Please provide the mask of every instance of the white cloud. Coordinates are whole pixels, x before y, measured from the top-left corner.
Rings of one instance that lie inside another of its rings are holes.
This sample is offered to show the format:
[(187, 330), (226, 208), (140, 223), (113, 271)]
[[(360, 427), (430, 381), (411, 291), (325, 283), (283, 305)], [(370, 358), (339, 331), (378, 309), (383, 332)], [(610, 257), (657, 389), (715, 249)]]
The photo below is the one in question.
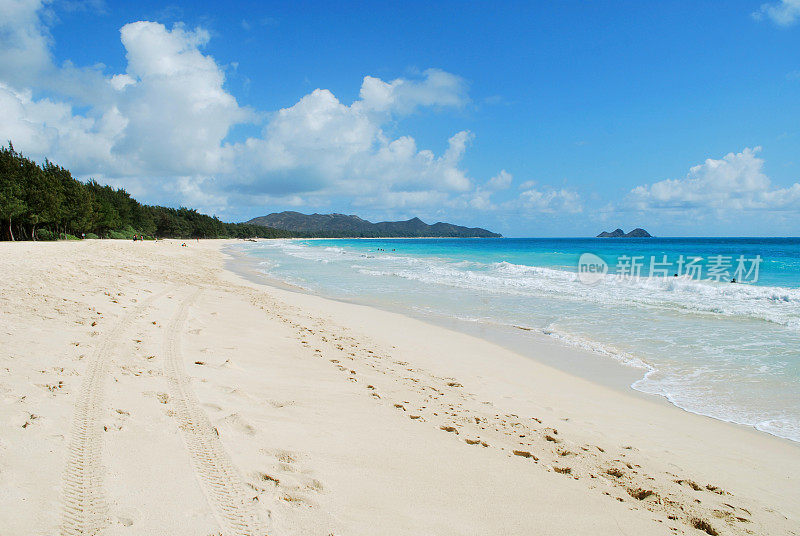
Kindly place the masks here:
[[(1, 0), (0, 5), (0, 81), (17, 90), (26, 90), (31, 89), (54, 92), (74, 99), (81, 104), (91, 104), (105, 100), (105, 89), (99, 67), (77, 68), (69, 61), (65, 61), (59, 68), (54, 64), (51, 49), (53, 41), (47, 26), (57, 19), (51, 8), (51, 0)], [(78, 2), (66, 3), (62, 1), (58, 4), (60, 9), (80, 9), (82, 4)]]
[[(100, 71), (53, 65), (47, 28), (42, 21), (43, 2), (24, 0), (3, 3), (3, 40), (11, 54), (0, 54), (0, 139), (12, 139), (18, 148), (37, 158), (48, 157), (71, 168), (74, 172), (128, 185), (129, 190), (170, 193), (210, 206), (224, 206), (232, 196), (240, 200), (247, 194), (283, 199), (317, 195), (351, 195), (405, 205), (425, 202), (423, 192), (466, 192), (474, 183), (459, 166), (472, 135), (464, 130), (453, 135), (442, 155), (418, 147), (410, 135), (392, 139), (382, 129), (396, 115), (408, 114), (425, 107), (459, 107), (468, 102), (465, 82), (459, 77), (434, 68), (413, 79), (398, 78), (388, 83), (372, 76), (364, 77), (359, 99), (349, 105), (340, 102), (329, 90), (317, 89), (293, 105), (271, 115), (260, 136), (235, 144), (226, 141), (233, 125), (259, 122), (261, 115), (240, 106), (224, 86), (225, 74), (214, 58), (201, 51), (211, 36), (202, 28), (190, 30), (179, 24), (170, 30), (160, 23), (142, 21), (124, 25), (119, 32), (128, 63), (125, 72), (103, 75)], [(61, 97), (36, 98), (36, 92), (59, 94), (41, 79), (60, 79)], [(79, 114), (73, 113), (77, 94), (84, 95), (88, 110)], [(30, 73), (28, 77), (14, 77), (12, 71)], [(440, 199), (437, 195), (427, 194), (427, 199)]]
[(497, 206), (491, 199), (492, 192), (490, 191), (478, 189), (467, 201), (467, 205), (472, 209), (484, 211), (490, 210), (494, 210)]
[(30, 90), (18, 91), (0, 82), (0, 139), (13, 141), (18, 149), (37, 155), (48, 156), (53, 160), (67, 161), (78, 169), (85, 168), (101, 171), (108, 168), (115, 159), (111, 153), (113, 144), (125, 124), (125, 119), (120, 116), (118, 110), (111, 108), (98, 117), (87, 117), (73, 114), (72, 107), (64, 103), (44, 98), (35, 101)]
[[(583, 202), (580, 195), (576, 191), (565, 188), (557, 189), (547, 186), (537, 187), (537, 182), (533, 180), (521, 182), (518, 187), (519, 193), (516, 197), (502, 204), (502, 208), (514, 213), (527, 216), (538, 214), (553, 214), (562, 213), (571, 214), (583, 212)], [(498, 175), (489, 181), (488, 185), (501, 185), (505, 188), (509, 188), (514, 177), (502, 171)]]
[(126, 87), (130, 85), (134, 85), (136, 82), (136, 80), (130, 76), (126, 74), (118, 74), (112, 76), (109, 80), (109, 82), (113, 88), (117, 91), (122, 91)]
[(562, 189), (556, 190), (554, 189), (540, 190), (533, 188), (528, 188), (520, 193), (517, 205), (525, 210), (546, 213), (578, 213), (582, 211), (582, 202), (578, 193), (572, 190)]
[(416, 192), (424, 190), (460, 192), (470, 189), (473, 181), (458, 167), (472, 135), (467, 131), (458, 132), (449, 139), (446, 151), (440, 157), (428, 150), (420, 150), (411, 136), (389, 139), (382, 129), (382, 121), (372, 114), (366, 112), (361, 99), (350, 105), (343, 104), (328, 90), (317, 89), (294, 105), (276, 112), (266, 126), (262, 135), (235, 146), (238, 161), (247, 169), (238, 185), (241, 190), (248, 189), (276, 193), (304, 193), (316, 191), (372, 197), (383, 191), (388, 199), (403, 199), (403, 205), (420, 196), (404, 197), (387, 193), (403, 190)]
[(486, 187), (491, 190), (501, 190), (509, 188), (513, 180), (513, 176), (504, 169), (497, 174), (497, 175), (493, 177), (487, 182)]
[(421, 210), (429, 212), (434, 209), (439, 208), (450, 203), (450, 198), (447, 193), (433, 190), (412, 190), (408, 191), (386, 191), (374, 196), (364, 196), (356, 198), (353, 203), (354, 207), (362, 207), (374, 211), (398, 211), (402, 213), (415, 212)]
[[(123, 26), (120, 33), (128, 61), (127, 72), (106, 78), (68, 66), (56, 70), (54, 66), (46, 67), (63, 79), (77, 79), (73, 89), (87, 83), (93, 84), (94, 99), (85, 115), (75, 115), (70, 101), (51, 98), (36, 99), (31, 90), (16, 90), (6, 84), (1, 85), (3, 120), (0, 124), (0, 139), (11, 139), (24, 151), (61, 162), (80, 174), (92, 174), (105, 178), (215, 174), (231, 168), (225, 159), (230, 150), (222, 143), (232, 126), (250, 116), (223, 87), (224, 74), (211, 57), (204, 55), (197, 49), (209, 39), (205, 30), (187, 31), (180, 26), (168, 31), (163, 25), (149, 22), (138, 22)], [(20, 23), (28, 22), (31, 30), (37, 26), (27, 18)]]
[(720, 213), (727, 211), (760, 210), (800, 210), (800, 184), (796, 183), (787, 188), (775, 188), (763, 171), (764, 161), (756, 155), (762, 148), (745, 148), (741, 153), (729, 153), (721, 159), (708, 159), (702, 164), (692, 167), (685, 179), (668, 179), (648, 185), (638, 186), (631, 191), (626, 201), (628, 206), (640, 210), (711, 210)]
[(776, 2), (762, 4), (759, 10), (752, 15), (758, 20), (767, 17), (775, 23), (781, 26), (788, 26), (794, 24), (800, 17), (800, 0), (780, 0)]
[(36, 81), (41, 73), (50, 67), (52, 61), (50, 51), (51, 37), (41, 19), (41, 15), (46, 15), (45, 8), (49, 2), (42, 0), (1, 0), (0, 5), (0, 76), (3, 81), (19, 89)]
[(469, 100), (467, 96), (466, 84), (463, 79), (453, 74), (437, 69), (429, 69), (423, 72), (424, 77), (420, 81), (399, 78), (389, 82), (385, 82), (377, 78), (369, 76), (364, 77), (360, 93), (360, 101), (356, 106), (365, 111), (369, 111), (408, 114), (420, 107), (432, 106), (453, 107), (460, 107), (465, 105)]
[[(426, 109), (458, 109), (470, 103), (465, 80), (439, 69), (428, 69), (416, 75), (387, 82), (372, 76), (363, 77), (358, 99), (347, 105), (326, 89), (316, 89), (291, 106), (268, 114), (243, 107), (225, 87), (225, 71), (204, 49), (211, 38), (208, 31), (179, 24), (170, 29), (156, 22), (139, 21), (124, 25), (119, 32), (127, 62), (124, 72), (106, 73), (103, 66), (88, 68), (53, 64), (48, 26), (48, 0), (0, 0), (0, 140), (11, 139), (18, 149), (37, 159), (47, 157), (71, 169), (74, 173), (125, 187), (135, 195), (164, 202), (179, 202), (222, 214), (234, 205), (266, 203), (323, 205), (333, 198), (346, 198), (352, 205), (403, 210), (455, 208), (488, 210), (497, 208), (491, 196), (510, 187), (513, 177), (505, 169), (482, 184), (468, 175), (461, 162), (474, 136), (465, 130), (454, 133), (441, 154), (419, 147), (411, 135), (389, 136), (387, 126), (396, 128), (396, 118)], [(520, 201), (537, 210), (574, 209), (580, 202), (567, 191), (546, 191), (536, 200), (533, 190), (523, 192)], [(261, 133), (239, 142), (229, 141), (230, 130), (238, 124), (261, 125)]]
[(179, 25), (169, 31), (161, 23), (137, 22), (123, 26), (120, 33), (128, 62), (126, 73), (112, 77), (109, 83), (117, 90), (116, 105), (128, 122), (113, 150), (129, 161), (135, 174), (214, 174), (233, 170), (228, 160), (230, 151), (223, 143), (233, 125), (249, 120), (251, 113), (238, 105), (237, 100), (224, 89), (224, 73), (211, 56), (202, 54), (198, 48), (208, 43), (209, 35), (204, 29), (187, 30)]
[(496, 175), (492, 177), (483, 185), (478, 185), (472, 190), (460, 196), (452, 201), (449, 206), (457, 208), (469, 208), (483, 211), (494, 210), (499, 207), (492, 199), (498, 192), (509, 188), (513, 180), (512, 174), (503, 169)]

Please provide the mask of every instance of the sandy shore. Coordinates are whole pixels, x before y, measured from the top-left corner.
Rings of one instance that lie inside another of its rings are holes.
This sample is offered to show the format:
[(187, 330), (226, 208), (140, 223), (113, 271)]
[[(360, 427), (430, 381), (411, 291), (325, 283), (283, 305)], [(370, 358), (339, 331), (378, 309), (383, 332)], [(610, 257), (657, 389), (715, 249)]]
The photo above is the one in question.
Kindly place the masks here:
[[(76, 243), (0, 243), (0, 390), (0, 535), (9, 536), (65, 534), (208, 535), (270, 534), (279, 535), (501, 535), (800, 534), (800, 445), (682, 411), (659, 402), (577, 378), (480, 339), (396, 314), (258, 284), (225, 270), (224, 241), (180, 242), (87, 241)], [(554, 344), (541, 346), (540, 352), (568, 351)]]

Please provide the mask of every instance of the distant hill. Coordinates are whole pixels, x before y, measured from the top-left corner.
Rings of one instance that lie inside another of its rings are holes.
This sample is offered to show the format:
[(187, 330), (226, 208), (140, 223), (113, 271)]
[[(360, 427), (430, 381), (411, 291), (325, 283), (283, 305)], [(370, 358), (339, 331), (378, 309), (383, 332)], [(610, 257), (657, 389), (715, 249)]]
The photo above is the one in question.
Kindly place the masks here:
[(603, 238), (648, 238), (653, 237), (647, 231), (641, 228), (637, 228), (633, 230), (626, 234), (622, 229), (618, 228), (611, 232), (602, 232), (596, 237)]
[(483, 238), (502, 236), (481, 228), (471, 228), (440, 222), (428, 225), (416, 217), (406, 221), (372, 223), (354, 215), (332, 214), (312, 214), (308, 215), (291, 211), (285, 211), (251, 219), (245, 223), (265, 226), (291, 232), (298, 235), (312, 237), (355, 238), (398, 237), (478, 237)]

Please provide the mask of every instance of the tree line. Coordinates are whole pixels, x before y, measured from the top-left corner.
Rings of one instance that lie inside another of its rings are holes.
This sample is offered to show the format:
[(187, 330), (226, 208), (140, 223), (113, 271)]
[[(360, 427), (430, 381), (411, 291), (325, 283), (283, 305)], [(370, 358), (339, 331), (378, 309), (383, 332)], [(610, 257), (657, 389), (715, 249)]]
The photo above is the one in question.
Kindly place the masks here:
[(84, 183), (72, 177), (70, 171), (47, 160), (41, 165), (17, 152), (11, 142), (0, 148), (0, 240), (45, 240), (79, 238), (131, 238), (135, 236), (155, 238), (276, 238), (293, 236), (291, 232), (251, 224), (221, 222), (218, 218), (199, 213), (194, 209), (144, 205), (134, 199), (123, 189), (115, 189), (92, 180)]

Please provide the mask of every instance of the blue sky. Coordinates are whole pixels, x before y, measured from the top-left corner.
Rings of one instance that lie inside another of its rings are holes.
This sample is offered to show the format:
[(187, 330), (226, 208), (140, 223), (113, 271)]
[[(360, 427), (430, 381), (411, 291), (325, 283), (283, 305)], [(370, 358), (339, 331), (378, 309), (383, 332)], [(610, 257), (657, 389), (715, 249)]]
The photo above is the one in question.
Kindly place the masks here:
[(72, 169), (77, 176), (123, 186), (143, 202), (192, 206), (235, 222), (278, 210), (355, 213), (372, 220), (419, 217), (490, 228), (509, 236), (586, 236), (604, 229), (643, 227), (660, 236), (709, 235), (799, 235), (800, 225), (800, 0), (705, 2), (524, 2), (493, 6), (483, 3), (352, 3), (266, 2), (190, 3), (0, 0), (0, 137), (35, 159), (49, 158)]

